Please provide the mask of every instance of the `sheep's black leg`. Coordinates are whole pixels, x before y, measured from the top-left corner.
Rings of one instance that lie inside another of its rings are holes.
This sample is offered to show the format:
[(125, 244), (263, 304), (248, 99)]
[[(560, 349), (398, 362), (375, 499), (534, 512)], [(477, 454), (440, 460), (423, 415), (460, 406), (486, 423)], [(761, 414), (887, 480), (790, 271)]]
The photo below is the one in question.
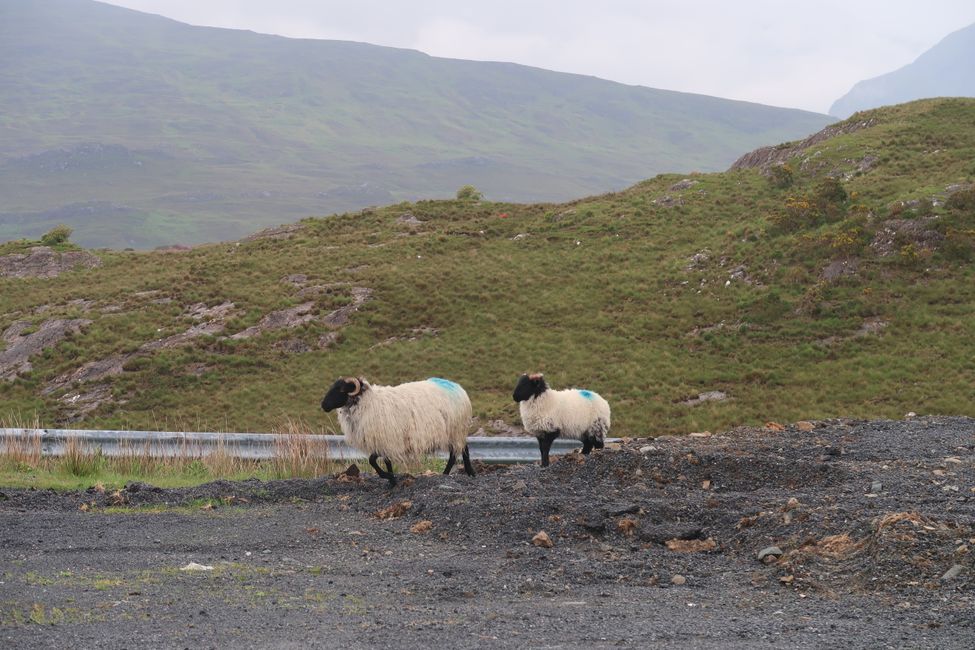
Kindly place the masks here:
[(397, 483), (397, 480), (393, 471), (393, 467), (391, 461), (387, 458), (383, 458), (387, 469), (387, 478), (391, 487), (395, 487)]
[(448, 458), (445, 469), (443, 473), (445, 475), (449, 475), (456, 461), (456, 456), (454, 451), (451, 446), (448, 450)]
[(466, 444), (462, 452), (462, 458), (464, 466), (465, 472), (471, 477), (475, 476), (475, 472), (472, 466), (470, 456), (469, 448)]
[(381, 469), (377, 461), (379, 454), (377, 453), (372, 453), (369, 458), (369, 463), (375, 470), (380, 477), (388, 480), (391, 487), (396, 486), (396, 480), (395, 476), (392, 472), (392, 467), (391, 463), (388, 459), (384, 459), (388, 472)]
[(378, 453), (372, 453), (368, 460), (369, 464), (373, 467), (377, 474), (382, 478), (387, 478), (384, 471), (380, 467), (377, 462)]
[(560, 435), (560, 431), (552, 431), (548, 432), (544, 432), (538, 436), (538, 440), (542, 459), (541, 466), (545, 467), (549, 466), (549, 452), (553, 442)]
[(591, 451), (594, 445), (594, 440), (591, 436), (587, 435), (582, 439), (583, 445), (582, 453), (587, 456)]

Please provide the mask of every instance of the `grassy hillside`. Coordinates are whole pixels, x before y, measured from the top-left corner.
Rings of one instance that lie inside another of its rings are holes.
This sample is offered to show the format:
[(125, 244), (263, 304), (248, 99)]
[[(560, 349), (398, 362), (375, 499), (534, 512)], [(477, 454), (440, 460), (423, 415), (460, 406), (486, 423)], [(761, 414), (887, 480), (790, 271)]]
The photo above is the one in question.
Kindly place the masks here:
[[(357, 373), (388, 384), (440, 374), (465, 385), (481, 420), (518, 420), (510, 392), (519, 372), (541, 369), (555, 386), (585, 386), (601, 392), (613, 405), (615, 434), (645, 435), (834, 416), (903, 416), (906, 412), (955, 414), (975, 412), (975, 191), (975, 100), (924, 101), (860, 114), (802, 145), (783, 145), (744, 160), (788, 160), (787, 164), (689, 176), (661, 175), (623, 191), (564, 204), (509, 204), (469, 201), (424, 201), (302, 222), (255, 240), (172, 253), (100, 252), (102, 267), (45, 280), (0, 278), (0, 334), (9, 349), (20, 320), (33, 332), (54, 318), (91, 320), (56, 346), (32, 357), (33, 370), (0, 385), (0, 418), (39, 418), (44, 424), (71, 421), (92, 427), (158, 427), (268, 430), (294, 417), (318, 426), (335, 425), (317, 407), (324, 390), (339, 375)], [(681, 403), (706, 391), (723, 391), (729, 399), (694, 406)], [(122, 357), (118, 373), (98, 379), (94, 365)], [(282, 324), (289, 314), (296, 326), (241, 336), (249, 327)], [(5, 246), (0, 256), (29, 247), (23, 242)], [(86, 403), (101, 405), (80, 417)]]
[(743, 150), (813, 133), (832, 119), (824, 115), (621, 84), (511, 64), (439, 59), (413, 51), (346, 42), (287, 39), (248, 32), (196, 27), (87, 0), (0, 0), (0, 240), (38, 235), (55, 223), (68, 222), (84, 245), (117, 247), (200, 242), (239, 237), (269, 224), (403, 200), (452, 196), (460, 185), (474, 183), (493, 199), (525, 201), (564, 200), (624, 187), (662, 171), (712, 171), (725, 168)]

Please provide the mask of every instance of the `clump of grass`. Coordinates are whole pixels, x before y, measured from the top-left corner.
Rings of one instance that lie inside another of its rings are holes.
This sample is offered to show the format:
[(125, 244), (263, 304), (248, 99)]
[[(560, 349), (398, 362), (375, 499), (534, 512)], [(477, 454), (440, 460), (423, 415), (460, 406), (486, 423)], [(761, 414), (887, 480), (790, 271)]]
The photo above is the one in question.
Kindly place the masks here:
[(319, 476), (325, 473), (333, 466), (326, 439), (311, 432), (309, 426), (300, 419), (287, 417), (282, 431), (276, 432), (283, 436), (276, 441), (274, 458), (271, 462), (271, 474), (277, 478), (290, 478), (294, 477), (309, 478)]
[(69, 438), (66, 443), (64, 453), (61, 458), (64, 470), (69, 474), (76, 477), (90, 477), (99, 473), (104, 463), (104, 457), (100, 449), (91, 450), (82, 442), (75, 438)]
[(221, 438), (212, 450), (183, 445), (176, 454), (165, 455), (154, 449), (149, 442), (134, 446), (124, 446), (120, 454), (109, 456), (73, 438), (68, 440), (62, 454), (57, 456), (43, 456), (40, 434), (30, 430), (7, 434), (0, 438), (0, 485), (56, 487), (74, 489), (96, 485), (101, 489), (114, 489), (134, 480), (145, 481), (164, 486), (192, 485), (219, 479), (239, 480), (253, 478), (268, 480), (294, 478), (313, 478), (337, 471), (337, 466), (330, 456), (327, 441), (300, 420), (288, 418), (278, 431), (285, 437), (276, 440), (273, 459), (265, 460), (240, 458), (234, 449)]
[(24, 468), (35, 467), (41, 462), (42, 453), (40, 436), (34, 435), (27, 435), (19, 433), (3, 433), (0, 437), (0, 459), (6, 465), (26, 467)]

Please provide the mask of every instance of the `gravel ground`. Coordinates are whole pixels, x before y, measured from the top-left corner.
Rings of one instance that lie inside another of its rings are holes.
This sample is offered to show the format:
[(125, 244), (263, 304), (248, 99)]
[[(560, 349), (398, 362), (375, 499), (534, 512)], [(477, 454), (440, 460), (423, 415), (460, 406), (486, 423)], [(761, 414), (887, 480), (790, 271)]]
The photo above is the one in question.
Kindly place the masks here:
[[(907, 421), (829, 421), (688, 437), (625, 441), (618, 449), (560, 458), (550, 466), (481, 467), (478, 477), (422, 475), (393, 489), (370, 473), (278, 482), (220, 482), (168, 491), (136, 483), (117, 493), (0, 490), (0, 647), (17, 647), (393, 647), (687, 647), (692, 648), (975, 647), (975, 419), (918, 418)], [(192, 562), (211, 569), (181, 570)]]

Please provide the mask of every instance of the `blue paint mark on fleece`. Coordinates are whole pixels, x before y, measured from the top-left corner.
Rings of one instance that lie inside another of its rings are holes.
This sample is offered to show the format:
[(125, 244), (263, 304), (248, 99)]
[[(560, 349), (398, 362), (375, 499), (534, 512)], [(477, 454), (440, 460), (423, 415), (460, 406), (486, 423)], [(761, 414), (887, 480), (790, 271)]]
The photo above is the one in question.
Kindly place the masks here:
[(588, 400), (593, 400), (595, 396), (596, 395), (592, 392), (588, 390), (578, 390), (579, 394), (584, 398)]
[(461, 387), (456, 383), (442, 378), (432, 377), (427, 380), (437, 385), (447, 391), (452, 393), (456, 393), (460, 391)]

